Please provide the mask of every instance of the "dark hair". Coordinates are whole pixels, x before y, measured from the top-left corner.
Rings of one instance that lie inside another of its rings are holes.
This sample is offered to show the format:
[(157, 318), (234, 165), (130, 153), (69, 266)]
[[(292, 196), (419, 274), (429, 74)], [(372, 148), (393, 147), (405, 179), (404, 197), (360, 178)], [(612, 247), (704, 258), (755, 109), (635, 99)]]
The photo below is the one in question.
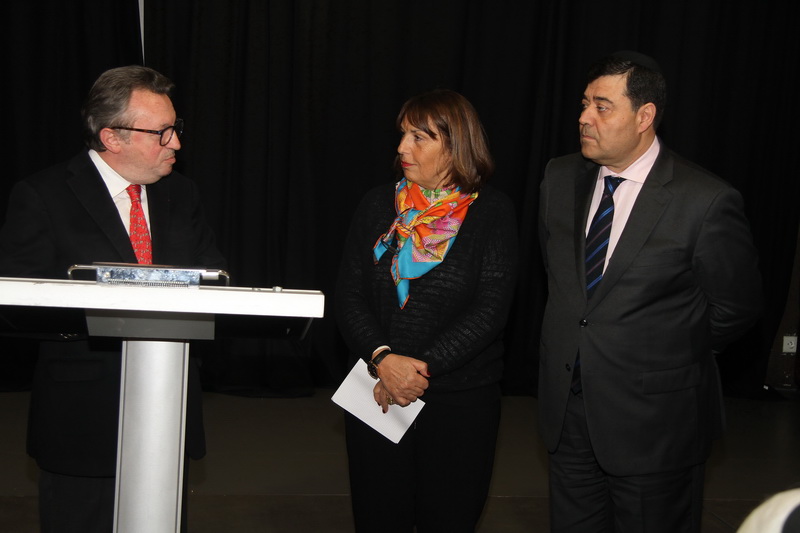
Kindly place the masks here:
[[(484, 129), (476, 111), (470, 102), (463, 95), (451, 90), (439, 89), (410, 98), (402, 107), (398, 115), (396, 123), (399, 130), (404, 120), (434, 138), (438, 137), (431, 126), (436, 129), (441, 136), (443, 145), (451, 157), (451, 166), (448, 177), (448, 183), (460, 187), (461, 191), (468, 194), (479, 190), (494, 171), (494, 163), (488, 148), (488, 143)], [(399, 175), (403, 175), (399, 155), (395, 162)]]
[(134, 117), (126, 116), (131, 96), (134, 90), (139, 89), (159, 94), (169, 95), (174, 87), (173, 82), (166, 77), (154, 70), (143, 66), (133, 65), (107, 70), (95, 81), (86, 99), (81, 111), (84, 125), (85, 142), (88, 147), (98, 151), (105, 151), (105, 147), (100, 139), (100, 132), (103, 128), (117, 126), (132, 127)]
[(601, 59), (590, 68), (588, 74), (588, 83), (592, 82), (598, 78), (604, 76), (627, 75), (626, 95), (631, 101), (634, 111), (638, 111), (640, 107), (648, 103), (653, 103), (656, 108), (656, 114), (653, 125), (655, 130), (662, 120), (666, 105), (667, 92), (665, 79), (658, 65), (652, 58), (636, 52), (622, 51)]

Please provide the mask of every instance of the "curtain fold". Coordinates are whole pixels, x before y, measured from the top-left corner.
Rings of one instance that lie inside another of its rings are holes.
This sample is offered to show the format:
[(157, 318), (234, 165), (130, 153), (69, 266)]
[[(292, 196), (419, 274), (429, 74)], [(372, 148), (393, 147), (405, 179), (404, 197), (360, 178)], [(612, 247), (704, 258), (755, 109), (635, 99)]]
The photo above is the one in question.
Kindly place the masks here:
[[(4, 168), (0, 178), (0, 223), (5, 220), (9, 193), (15, 182), (31, 174), (75, 155), (84, 147), (80, 108), (94, 80), (107, 68), (141, 63), (142, 59), (137, 0), (119, 0), (112, 2), (93, 0), (74, 2), (12, 0), (0, 4), (0, 47), (5, 71), (0, 86), (0, 99), (3, 103), (3, 141), (1, 151)], [(29, 389), (37, 352), (37, 343), (26, 339), (5, 336), (9, 329), (0, 310), (0, 390)]]
[[(763, 382), (769, 350), (786, 300), (796, 242), (800, 182), (787, 167), (795, 125), (774, 103), (791, 102), (789, 75), (800, 50), (786, 5), (774, 2), (676, 0), (644, 3), (628, 0), (599, 4), (592, 2), (473, 0), (410, 1), (316, 0), (145, 1), (145, 42), (147, 63), (177, 82), (176, 110), (187, 121), (177, 168), (197, 181), (237, 285), (321, 289), (331, 302), (342, 240), (360, 197), (371, 186), (393, 180), (392, 163), (399, 137), (393, 122), (401, 105), (409, 96), (440, 86), (459, 91), (472, 101), (484, 121), (498, 169), (492, 184), (512, 195), (520, 222), (522, 274), (506, 337), (508, 348), (505, 388), (508, 393), (535, 394), (539, 328), (546, 294), (536, 229), (539, 182), (548, 159), (578, 150), (577, 123), (586, 70), (593, 59), (619, 49), (636, 49), (656, 57), (666, 74), (670, 96), (661, 135), (666, 145), (731, 182), (744, 196), (764, 274), (767, 311), (761, 323), (719, 360), (729, 387), (757, 390)], [(62, 159), (76, 149), (77, 110), (89, 84), (103, 68), (137, 61), (138, 27), (128, 1), (102, 5), (120, 7), (105, 20), (83, 4), (58, 4), (50, 19), (15, 1), (0, 10), (15, 13), (15, 33), (3, 36), (13, 75), (5, 102), (13, 102), (14, 143), (7, 157), (12, 167), (0, 183), (3, 205), (12, 182), (54, 158)], [(308, 338), (308, 378), (323, 384), (336, 383), (344, 374), (345, 351), (328, 304), (325, 318), (314, 322)]]

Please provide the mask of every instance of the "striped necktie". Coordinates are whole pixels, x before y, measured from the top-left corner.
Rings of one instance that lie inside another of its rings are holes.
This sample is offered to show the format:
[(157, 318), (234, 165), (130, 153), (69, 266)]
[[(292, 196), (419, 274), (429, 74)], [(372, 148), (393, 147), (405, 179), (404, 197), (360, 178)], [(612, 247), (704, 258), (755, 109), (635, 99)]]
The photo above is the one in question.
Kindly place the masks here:
[[(614, 210), (613, 194), (624, 178), (611, 176), (604, 176), (605, 183), (602, 197), (587, 234), (585, 259), (587, 298), (591, 297), (602, 278), (612, 225)], [(575, 361), (571, 383), (571, 391), (578, 396), (582, 393), (582, 377), (580, 353), (578, 353)]]
[(613, 194), (624, 178), (611, 176), (606, 176), (603, 193), (600, 203), (587, 233), (585, 263), (587, 298), (590, 298), (602, 278), (608, 247), (614, 212)]
[(130, 221), (130, 239), (139, 264), (152, 264), (152, 253), (151, 240), (146, 220), (141, 203), (141, 185), (133, 184), (126, 188), (131, 200)]

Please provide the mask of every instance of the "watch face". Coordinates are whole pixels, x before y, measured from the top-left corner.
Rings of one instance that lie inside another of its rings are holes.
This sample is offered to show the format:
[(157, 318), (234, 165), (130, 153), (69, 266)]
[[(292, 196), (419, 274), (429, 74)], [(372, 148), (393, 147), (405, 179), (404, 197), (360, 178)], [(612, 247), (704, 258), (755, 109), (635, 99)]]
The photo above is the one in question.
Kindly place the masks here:
[(371, 361), (370, 360), (367, 364), (367, 368), (370, 376), (374, 379), (378, 379), (377, 366)]

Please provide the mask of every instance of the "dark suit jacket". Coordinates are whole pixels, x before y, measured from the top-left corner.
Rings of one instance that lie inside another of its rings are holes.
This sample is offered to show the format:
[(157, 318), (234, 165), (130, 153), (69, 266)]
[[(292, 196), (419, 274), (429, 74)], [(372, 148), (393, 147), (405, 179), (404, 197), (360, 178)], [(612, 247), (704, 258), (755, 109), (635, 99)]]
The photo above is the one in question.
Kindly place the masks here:
[[(65, 279), (70, 265), (98, 262), (137, 262), (130, 241), (111, 196), (88, 154), (84, 152), (69, 161), (17, 183), (11, 193), (6, 223), (0, 230), (0, 276)], [(68, 475), (111, 476), (115, 471), (119, 394), (120, 340), (79, 337), (75, 340), (42, 343), (32, 390), (28, 432), (28, 451), (43, 469)], [(154, 264), (224, 268), (225, 263), (201, 209), (196, 185), (183, 176), (174, 173), (147, 187)], [(195, 365), (190, 365), (190, 406), (187, 424), (187, 452), (194, 457), (202, 457), (205, 448), (201, 418), (199, 376)], [(74, 333), (74, 324), (71, 313), (60, 313), (56, 324), (65, 328), (64, 333)]]
[(723, 181), (669, 151), (662, 143), (660, 154), (642, 188), (602, 280), (590, 301), (586, 299), (584, 263), (585, 227), (598, 168), (578, 153), (550, 161), (541, 188), (539, 232), (548, 279), (549, 295), (541, 335), (539, 397), (541, 430), (548, 449), (554, 452), (559, 442), (576, 354), (580, 353), (586, 418), (596, 458), (604, 469), (613, 475), (638, 475), (686, 467), (706, 460), (712, 441), (723, 429), (722, 395), (713, 351), (721, 349), (755, 322), (761, 309), (761, 286), (755, 251), (739, 193)]

